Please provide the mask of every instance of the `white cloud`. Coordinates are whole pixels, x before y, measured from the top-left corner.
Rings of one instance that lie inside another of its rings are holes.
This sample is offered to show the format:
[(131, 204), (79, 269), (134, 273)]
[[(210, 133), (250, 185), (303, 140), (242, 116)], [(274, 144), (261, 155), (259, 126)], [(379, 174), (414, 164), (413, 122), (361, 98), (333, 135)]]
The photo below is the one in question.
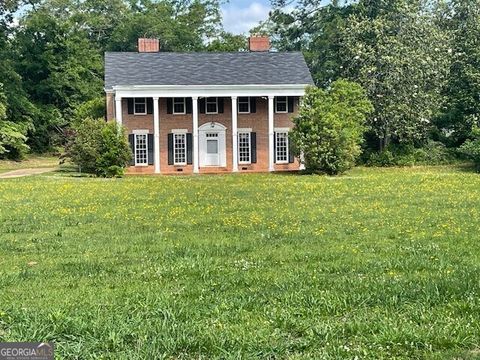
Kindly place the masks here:
[(267, 19), (270, 10), (269, 6), (257, 2), (253, 2), (246, 7), (240, 7), (235, 5), (229, 4), (222, 7), (223, 24), (226, 31), (236, 34), (240, 34), (248, 32), (252, 28), (258, 25), (259, 22)]

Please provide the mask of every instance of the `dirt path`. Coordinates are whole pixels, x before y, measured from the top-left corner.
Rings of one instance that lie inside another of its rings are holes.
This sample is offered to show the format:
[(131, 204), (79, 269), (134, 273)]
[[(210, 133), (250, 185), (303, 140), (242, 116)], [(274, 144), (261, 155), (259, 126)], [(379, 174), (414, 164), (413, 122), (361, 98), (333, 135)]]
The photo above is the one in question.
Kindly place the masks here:
[(3, 173), (0, 173), (0, 179), (4, 179), (22, 177), (40, 174), (48, 172), (53, 171), (56, 169), (54, 168), (26, 168), (28, 169), (23, 169), (15, 170)]

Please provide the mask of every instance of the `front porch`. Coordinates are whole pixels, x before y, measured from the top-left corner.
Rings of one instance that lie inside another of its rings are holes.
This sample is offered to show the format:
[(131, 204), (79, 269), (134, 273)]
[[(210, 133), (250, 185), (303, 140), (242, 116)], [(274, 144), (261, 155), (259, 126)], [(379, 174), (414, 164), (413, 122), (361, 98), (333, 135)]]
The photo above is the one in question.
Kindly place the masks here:
[[(291, 158), (288, 145), (288, 132), (292, 126), (291, 118), (298, 107), (298, 98), (304, 94), (303, 88), (285, 88), (266, 91), (265, 89), (237, 89), (233, 95), (231, 86), (226, 89), (199, 89), (192, 94), (192, 86), (187, 89), (147, 89), (143, 87), (128, 90), (117, 88), (109, 94), (111, 103), (110, 118), (127, 127), (135, 159), (128, 173), (158, 174), (255, 172), (298, 170), (300, 166), (298, 159)], [(136, 110), (145, 110), (139, 114), (131, 111), (131, 101)]]

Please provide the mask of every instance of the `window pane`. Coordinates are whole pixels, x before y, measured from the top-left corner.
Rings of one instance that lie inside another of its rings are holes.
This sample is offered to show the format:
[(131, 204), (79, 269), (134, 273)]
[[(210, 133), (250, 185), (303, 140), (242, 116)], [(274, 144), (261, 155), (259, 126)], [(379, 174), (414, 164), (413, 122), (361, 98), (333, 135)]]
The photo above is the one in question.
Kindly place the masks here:
[(136, 138), (135, 145), (136, 145), (135, 152), (135, 163), (139, 165), (144, 165), (148, 163), (147, 152), (147, 135), (145, 134), (135, 134)]
[(206, 112), (209, 113), (216, 113), (218, 112), (217, 107), (217, 98), (215, 97), (211, 97), (206, 99)]
[(251, 161), (250, 156), (251, 152), (250, 147), (250, 133), (239, 133), (238, 137), (239, 137), (238, 141), (239, 145), (239, 162), (242, 163), (250, 163)]
[(249, 105), (249, 97), (239, 97), (238, 100), (238, 112), (243, 113), (248, 113), (250, 112)]
[(143, 114), (146, 113), (146, 99), (144, 98), (134, 98), (134, 105), (135, 107), (134, 112), (139, 114)]
[(186, 134), (174, 134), (174, 164), (177, 165), (181, 165), (186, 164)]
[(185, 113), (185, 98), (174, 98), (174, 113)]
[(210, 154), (218, 154), (218, 141), (216, 140), (207, 140), (207, 153)]
[(287, 97), (277, 97), (276, 100), (276, 112), (287, 112)]
[(277, 132), (276, 135), (276, 162), (288, 162), (288, 133), (284, 132)]

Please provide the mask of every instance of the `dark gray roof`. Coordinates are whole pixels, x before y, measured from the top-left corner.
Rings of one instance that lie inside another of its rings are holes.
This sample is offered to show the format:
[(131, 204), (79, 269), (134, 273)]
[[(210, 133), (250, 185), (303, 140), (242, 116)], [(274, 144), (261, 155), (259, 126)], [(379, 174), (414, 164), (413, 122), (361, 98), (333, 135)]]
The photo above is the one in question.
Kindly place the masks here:
[(106, 52), (105, 57), (105, 86), (108, 90), (117, 85), (263, 85), (314, 84), (303, 56), (300, 52), (257, 52), (213, 53), (204, 52), (198, 53), (182, 53), (162, 52), (156, 53)]

